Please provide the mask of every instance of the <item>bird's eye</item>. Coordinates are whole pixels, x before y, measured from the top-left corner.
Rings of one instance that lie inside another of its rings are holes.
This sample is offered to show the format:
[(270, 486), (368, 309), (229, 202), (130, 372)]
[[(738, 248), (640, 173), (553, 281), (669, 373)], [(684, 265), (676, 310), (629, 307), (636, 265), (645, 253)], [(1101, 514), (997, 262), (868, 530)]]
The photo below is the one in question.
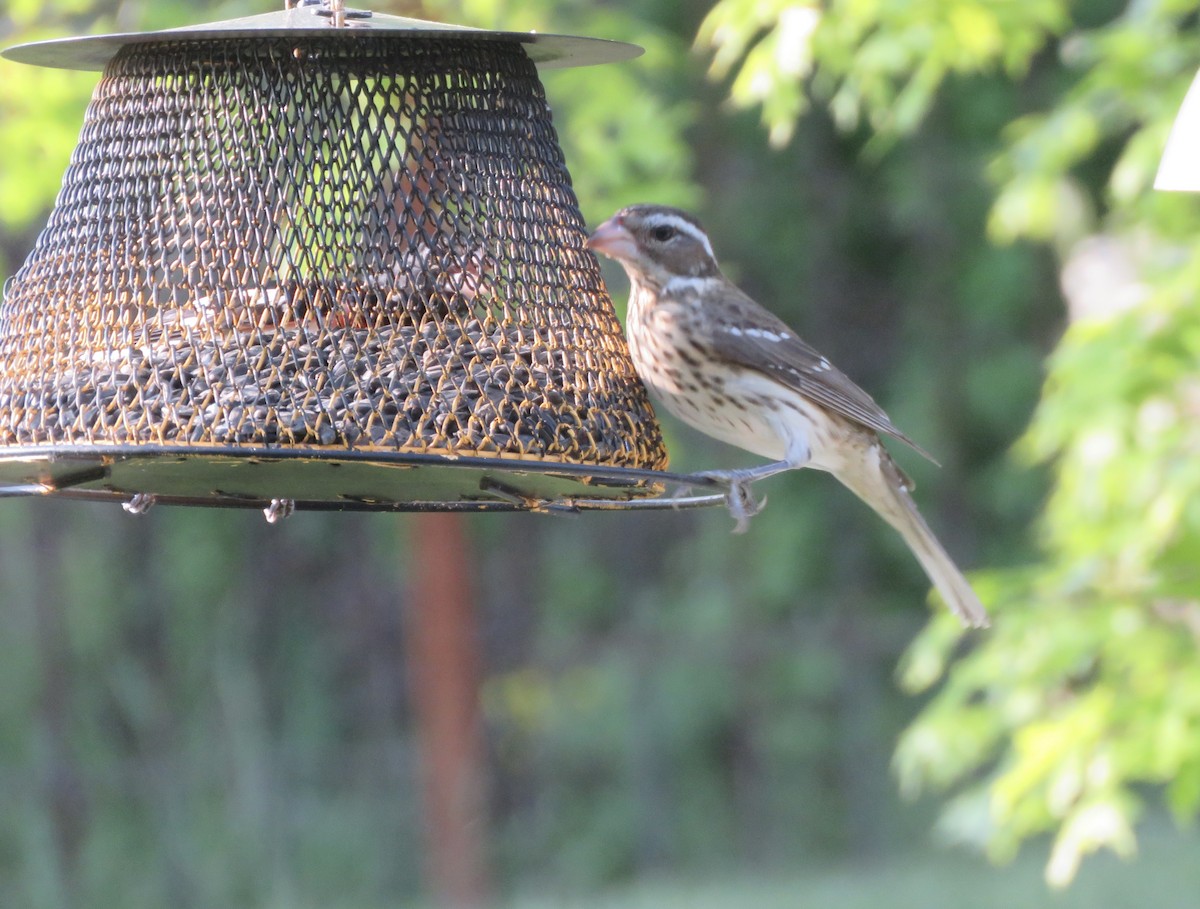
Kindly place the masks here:
[(677, 233), (677, 229), (669, 225), (660, 225), (652, 229), (651, 236), (656, 242), (664, 243), (669, 241), (675, 237)]

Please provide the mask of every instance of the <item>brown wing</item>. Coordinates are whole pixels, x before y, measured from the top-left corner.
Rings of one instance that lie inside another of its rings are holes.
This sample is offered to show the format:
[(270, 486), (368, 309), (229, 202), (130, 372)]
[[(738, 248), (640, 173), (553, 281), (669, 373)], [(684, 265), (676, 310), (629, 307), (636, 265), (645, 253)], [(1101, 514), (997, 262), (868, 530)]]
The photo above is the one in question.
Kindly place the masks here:
[(881, 434), (900, 440), (936, 464), (932, 456), (894, 426), (887, 414), (867, 393), (799, 337), (780, 319), (731, 286), (731, 291), (720, 313), (708, 312), (714, 317), (712, 342), (715, 353), (731, 362), (761, 371), (830, 410)]

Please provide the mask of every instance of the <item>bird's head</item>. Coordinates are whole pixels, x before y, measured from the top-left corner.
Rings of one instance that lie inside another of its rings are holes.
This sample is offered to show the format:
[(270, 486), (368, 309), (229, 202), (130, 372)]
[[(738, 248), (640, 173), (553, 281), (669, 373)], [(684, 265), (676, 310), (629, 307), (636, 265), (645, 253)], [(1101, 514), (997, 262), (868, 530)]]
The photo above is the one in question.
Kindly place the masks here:
[(633, 283), (649, 284), (661, 288), (674, 278), (714, 278), (720, 274), (709, 239), (698, 221), (690, 214), (671, 207), (651, 205), (635, 205), (624, 208), (598, 227), (587, 242), (587, 248), (621, 262)]

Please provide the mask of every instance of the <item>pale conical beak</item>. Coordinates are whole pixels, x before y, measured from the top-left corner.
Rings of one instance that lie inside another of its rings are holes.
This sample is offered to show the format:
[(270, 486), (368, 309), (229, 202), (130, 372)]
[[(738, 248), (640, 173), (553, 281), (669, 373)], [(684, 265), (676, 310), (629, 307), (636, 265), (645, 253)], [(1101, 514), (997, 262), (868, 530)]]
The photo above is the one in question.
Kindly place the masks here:
[(637, 255), (637, 246), (632, 234), (618, 221), (614, 219), (609, 219), (601, 224), (594, 232), (586, 243), (587, 248), (593, 251), (617, 260), (628, 261), (635, 259)]

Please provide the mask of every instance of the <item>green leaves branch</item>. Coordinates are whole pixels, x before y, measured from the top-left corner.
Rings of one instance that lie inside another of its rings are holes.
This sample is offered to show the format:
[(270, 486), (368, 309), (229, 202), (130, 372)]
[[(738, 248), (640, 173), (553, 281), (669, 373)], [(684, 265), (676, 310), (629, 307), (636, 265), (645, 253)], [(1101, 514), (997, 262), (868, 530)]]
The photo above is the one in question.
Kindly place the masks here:
[[(1002, 130), (988, 174), (996, 193), (988, 227), (993, 242), (1050, 242), (1060, 257), (1071, 322), (1051, 360), (1041, 403), (1015, 454), (1028, 463), (1052, 463), (1056, 483), (1039, 522), (1043, 556), (1032, 565), (979, 577), (980, 592), (997, 615), (994, 629), (969, 645), (950, 616), (937, 616), (909, 650), (899, 678), (911, 693), (936, 692), (900, 741), (894, 764), (904, 792), (937, 791), (951, 796), (941, 827), (950, 838), (979, 845), (997, 860), (1009, 859), (1032, 835), (1054, 835), (1046, 876), (1055, 886), (1070, 883), (1084, 855), (1103, 847), (1127, 857), (1136, 851), (1135, 825), (1156, 790), (1181, 823), (1200, 811), (1200, 367), (1200, 208), (1193, 198), (1152, 192), (1153, 177), (1171, 122), (1200, 61), (1195, 2), (1133, 3), (1103, 24), (1080, 22), (1080, 9), (1055, 0), (1026, 4), (965, 0), (950, 3), (835, 0), (822, 6), (777, 1), (769, 18), (751, 16), (749, 0), (722, 0), (705, 21), (698, 43), (714, 51), (712, 73), (731, 77), (731, 101), (760, 108), (773, 143), (786, 144), (810, 97), (825, 102), (843, 129), (867, 123), (878, 141), (901, 141), (921, 125), (943, 83), (960, 75), (1021, 82), (1043, 103)], [(811, 23), (800, 67), (781, 65), (779, 51), (789, 15)]]
[(735, 106), (760, 108), (773, 145), (782, 146), (791, 138), (797, 118), (809, 105), (800, 81), (811, 75), (811, 93), (826, 104), (841, 128), (850, 129), (865, 121), (882, 140), (910, 133), (926, 114), (942, 82), (951, 74), (1000, 70), (1015, 79), (1026, 72), (1034, 55), (1068, 24), (1066, 1), (1042, 0), (1019, 4), (996, 0), (909, 0), (900, 3), (877, 0), (833, 0), (826, 4), (778, 0), (721, 0), (703, 22), (696, 43), (713, 51), (712, 76), (722, 79), (733, 73), (730, 94)]

